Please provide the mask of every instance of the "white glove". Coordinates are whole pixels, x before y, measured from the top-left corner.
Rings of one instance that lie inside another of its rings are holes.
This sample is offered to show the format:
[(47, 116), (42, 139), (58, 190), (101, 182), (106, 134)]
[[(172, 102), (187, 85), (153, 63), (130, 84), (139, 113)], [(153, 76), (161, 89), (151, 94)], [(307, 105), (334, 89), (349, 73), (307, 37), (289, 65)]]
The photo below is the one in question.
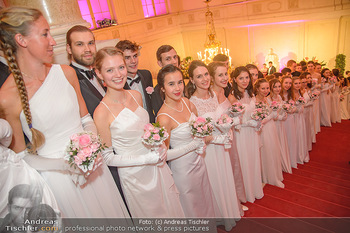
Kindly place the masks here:
[(232, 118), (233, 122), (234, 127), (235, 126), (241, 124), (242, 118), (243, 117), (241, 114), (240, 116), (234, 117)]
[(282, 121), (286, 120), (288, 115), (285, 111), (281, 111), (281, 114), (278, 115), (277, 119), (281, 121)]
[(196, 149), (196, 153), (200, 155), (204, 154), (205, 151), (207, 146), (205, 143), (204, 138), (199, 138), (201, 139), (201, 143), (199, 147)]
[(260, 131), (261, 127), (262, 127), (261, 122), (261, 121), (250, 120), (246, 122), (241, 126), (251, 127), (255, 128), (256, 131)]
[(4, 147), (8, 147), (11, 143), (12, 139), (12, 129), (10, 125), (6, 120), (2, 119), (0, 119), (0, 144), (4, 146)]
[(26, 150), (22, 151), (16, 155), (24, 159), (30, 166), (39, 171), (67, 171), (71, 173), (79, 174), (83, 174), (81, 170), (79, 168), (75, 168), (69, 164), (66, 160), (59, 158), (45, 158), (38, 155), (35, 155), (31, 154)]
[(85, 116), (81, 118), (81, 121), (84, 131), (86, 131), (94, 133), (95, 135), (99, 134), (97, 133), (97, 129), (92, 118), (90, 114), (89, 114), (85, 115)]
[(213, 144), (229, 144), (230, 142), (230, 138), (228, 134), (223, 134), (221, 135), (213, 136), (213, 140), (210, 142)]
[(194, 138), (189, 144), (176, 148), (167, 150), (167, 161), (170, 161), (178, 158), (192, 151), (196, 150), (204, 145), (206, 145), (205, 144), (202, 138)]
[(159, 162), (160, 158), (164, 158), (165, 154), (166, 154), (166, 150), (164, 150), (164, 147), (160, 147), (156, 150), (155, 151), (151, 151), (145, 154), (137, 155), (124, 154), (122, 155), (118, 154), (114, 154), (113, 149), (114, 148), (110, 147), (102, 151), (102, 155), (105, 161), (108, 166), (122, 167), (133, 166), (147, 165), (152, 164), (156, 164)]

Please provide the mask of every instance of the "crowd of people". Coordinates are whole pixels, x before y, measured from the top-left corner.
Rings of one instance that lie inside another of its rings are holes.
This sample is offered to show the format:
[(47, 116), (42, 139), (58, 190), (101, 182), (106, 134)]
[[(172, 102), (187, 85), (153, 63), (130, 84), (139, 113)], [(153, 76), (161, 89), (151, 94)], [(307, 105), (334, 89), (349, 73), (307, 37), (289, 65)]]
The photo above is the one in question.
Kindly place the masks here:
[[(263, 198), (263, 185), (269, 184), (284, 188), (283, 172), (292, 173), (292, 169), (310, 160), (309, 153), (321, 128), (350, 117), (350, 87), (348, 79), (342, 77), (337, 69), (330, 70), (315, 62), (300, 63), (290, 60), (280, 74), (264, 67), (264, 74), (254, 65), (238, 66), (229, 74), (228, 57), (219, 53), (208, 66), (199, 60), (192, 61), (188, 69), (189, 81), (185, 84), (176, 50), (170, 45), (161, 45), (155, 54), (160, 68), (157, 77), (157, 84), (154, 88), (151, 71), (139, 69), (138, 64), (140, 45), (128, 40), (119, 41), (115, 47), (107, 47), (96, 51), (94, 34), (87, 28), (79, 25), (71, 28), (66, 34), (67, 52), (71, 61), (70, 66), (51, 63), (55, 41), (51, 35), (49, 25), (39, 10), (12, 6), (0, 12), (0, 38), (4, 67), (1, 72), (0, 106), (1, 168), (2, 172), (9, 174), (3, 182), (14, 186), (23, 182), (22, 176), (8, 165), (17, 159), (22, 169), (33, 175), (36, 183), (40, 181), (46, 188), (36, 205), (17, 202), (28, 197), (21, 192), (12, 191), (8, 202), (0, 206), (2, 214), (15, 205), (22, 209), (16, 215), (8, 215), (5, 226), (25, 224), (23, 218), (18, 222), (18, 216), (40, 205), (51, 211), (50, 206), (60, 216), (67, 218), (123, 218), (129, 224), (128, 218), (214, 218), (229, 231), (244, 214), (245, 202)], [(71, 136), (83, 131), (88, 131), (100, 136), (106, 147), (101, 153), (103, 164), (96, 167), (88, 176), (78, 168), (70, 166), (64, 156)], [(157, 122), (170, 134), (164, 144), (156, 148), (150, 148), (141, 141), (145, 126), (150, 122)], [(189, 123), (198, 117), (211, 118), (214, 126), (213, 134), (203, 138), (193, 137)], [(232, 123), (224, 130), (213, 123), (227, 115)], [(240, 105), (245, 110), (239, 115), (232, 115), (232, 105)], [(252, 118), (257, 109), (266, 115), (260, 119)]]

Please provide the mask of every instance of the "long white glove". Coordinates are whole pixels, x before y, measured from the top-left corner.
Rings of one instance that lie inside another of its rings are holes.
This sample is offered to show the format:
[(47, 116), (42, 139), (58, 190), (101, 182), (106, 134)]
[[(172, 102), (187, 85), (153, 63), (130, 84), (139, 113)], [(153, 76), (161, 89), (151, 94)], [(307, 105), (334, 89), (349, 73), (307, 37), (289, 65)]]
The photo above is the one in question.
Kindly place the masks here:
[(97, 134), (97, 129), (92, 118), (90, 114), (89, 114), (85, 115), (85, 116), (81, 118), (81, 121), (84, 131), (86, 131), (94, 133), (96, 136)]
[(167, 154), (167, 161), (170, 161), (178, 158), (192, 151), (196, 150), (197, 153), (200, 152), (204, 153), (204, 149), (201, 151), (205, 146), (205, 144), (202, 138), (194, 138), (189, 144), (176, 148), (172, 149), (168, 149)]
[(102, 155), (105, 161), (108, 166), (124, 167), (131, 166), (136, 166), (143, 165), (156, 164), (161, 160), (165, 159), (166, 153), (166, 148), (164, 147), (160, 147), (155, 151), (151, 151), (145, 154), (137, 155), (123, 154), (125, 155), (115, 154), (114, 153), (112, 147), (109, 147), (102, 152)]
[(282, 121), (286, 120), (288, 115), (285, 111), (280, 111), (282, 112), (278, 115), (277, 120)]
[(75, 169), (72, 165), (71, 167), (68, 162), (62, 158), (46, 158), (36, 155), (34, 155), (30, 153), (26, 150), (22, 151), (16, 155), (24, 159), (30, 166), (39, 171), (67, 171), (71, 173), (80, 174), (82, 174), (82, 172), (79, 168)]
[(230, 137), (228, 133), (224, 134), (213, 136), (213, 140), (210, 142), (213, 144), (229, 144), (230, 142)]
[(0, 144), (4, 146), (4, 147), (8, 147), (11, 143), (12, 139), (12, 129), (10, 125), (6, 120), (2, 119), (0, 119)]

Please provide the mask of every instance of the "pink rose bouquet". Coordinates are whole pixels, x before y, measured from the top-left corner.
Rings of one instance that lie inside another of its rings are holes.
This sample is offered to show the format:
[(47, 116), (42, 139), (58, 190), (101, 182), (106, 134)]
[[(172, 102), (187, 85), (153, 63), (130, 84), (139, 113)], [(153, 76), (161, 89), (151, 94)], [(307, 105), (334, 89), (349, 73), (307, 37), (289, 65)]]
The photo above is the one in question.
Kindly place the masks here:
[(214, 127), (212, 123), (211, 124), (212, 120), (210, 117), (206, 118), (201, 117), (197, 117), (196, 119), (190, 122), (191, 132), (194, 137), (198, 137), (200, 138), (204, 137), (209, 136), (212, 134)]
[(256, 108), (251, 114), (251, 118), (256, 121), (261, 121), (266, 118), (269, 114), (267, 108)]
[(101, 165), (101, 160), (97, 159), (98, 155), (107, 147), (103, 144), (99, 136), (94, 134), (91, 132), (83, 132), (81, 133), (73, 134), (70, 138), (70, 142), (66, 150), (66, 156), (63, 158), (72, 166), (77, 167), (82, 170), (85, 174), (87, 176), (94, 170)]
[(310, 99), (313, 100), (315, 100), (319, 98), (320, 92), (319, 91), (315, 91), (311, 93), (313, 94), (310, 95)]
[(306, 103), (304, 98), (303, 97), (299, 97), (296, 102), (296, 105), (304, 105)]
[(276, 101), (272, 101), (271, 106), (270, 104), (270, 108), (274, 111), (276, 111), (280, 108), (280, 104)]
[(282, 105), (282, 109), (287, 112), (291, 112), (293, 109), (295, 105), (295, 102), (292, 100), (291, 100), (284, 102)]
[(343, 94), (340, 94), (339, 99), (340, 97), (340, 101), (343, 101), (345, 97), (344, 96)]
[(333, 76), (329, 78), (329, 82), (332, 84), (336, 83), (337, 81), (337, 80), (336, 76)]
[(245, 111), (245, 108), (241, 103), (237, 102), (235, 103), (233, 103), (229, 110), (230, 113), (235, 117), (241, 114)]
[(262, 102), (256, 102), (255, 105), (256, 110), (257, 109), (261, 109), (259, 108), (263, 109), (267, 109), (267, 104), (266, 104)]
[(169, 135), (164, 127), (160, 127), (159, 122), (155, 123), (149, 123), (144, 126), (144, 134), (141, 139), (143, 143), (149, 146), (153, 147), (157, 147), (163, 144), (163, 143), (169, 136)]

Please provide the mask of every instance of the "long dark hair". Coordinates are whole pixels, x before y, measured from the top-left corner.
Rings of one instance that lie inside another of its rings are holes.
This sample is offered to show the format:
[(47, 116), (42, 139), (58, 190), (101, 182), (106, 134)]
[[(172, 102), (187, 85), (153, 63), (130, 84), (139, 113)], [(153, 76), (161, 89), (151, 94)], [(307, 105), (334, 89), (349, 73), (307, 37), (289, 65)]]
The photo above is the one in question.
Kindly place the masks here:
[[(203, 62), (199, 60), (194, 60), (190, 63), (189, 67), (188, 72), (190, 79), (192, 78), (192, 80), (194, 75), (193, 73), (196, 68), (201, 67), (205, 67), (208, 71), (208, 69), (207, 65)], [(192, 96), (195, 91), (196, 88), (194, 84), (190, 80), (186, 86), (186, 95), (189, 99)]]
[(161, 90), (161, 88), (164, 88), (164, 84), (165, 76), (170, 73), (176, 73), (178, 70), (182, 77), (182, 81), (184, 79), (183, 74), (179, 68), (171, 64), (169, 64), (165, 66), (158, 72), (157, 78), (157, 82), (160, 88), (159, 89), (160, 94), (163, 100), (165, 99), (165, 95), (164, 94)]
[(247, 72), (249, 76), (249, 80), (250, 79), (248, 87), (246, 89), (250, 97), (253, 97), (253, 87), (251, 75), (247, 68), (243, 66), (239, 66), (232, 72), (230, 76), (233, 83), (232, 86), (231, 90), (231, 94), (235, 96), (235, 98), (239, 100), (239, 99), (243, 98), (244, 94), (243, 92), (239, 91), (238, 86), (235, 80), (242, 72)]
[[(283, 84), (284, 80), (288, 78), (292, 80), (292, 78), (288, 76), (282, 76), (281, 82), (282, 90), (280, 93), (280, 95), (282, 98), (282, 100), (286, 101), (285, 97), (284, 99), (283, 90)], [(294, 94), (292, 90), (292, 85), (287, 91), (287, 100), (294, 99)]]

